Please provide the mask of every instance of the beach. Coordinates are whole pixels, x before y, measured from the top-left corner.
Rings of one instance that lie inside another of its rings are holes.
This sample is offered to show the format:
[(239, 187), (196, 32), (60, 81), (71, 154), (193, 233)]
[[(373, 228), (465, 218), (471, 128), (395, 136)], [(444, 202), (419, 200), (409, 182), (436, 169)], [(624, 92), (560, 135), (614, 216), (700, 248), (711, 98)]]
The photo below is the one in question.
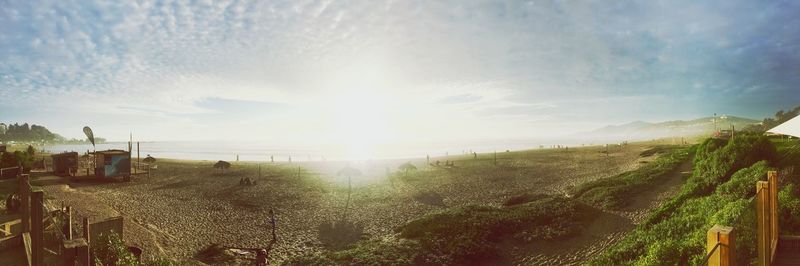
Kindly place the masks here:
[[(120, 215), (126, 218), (126, 242), (143, 248), (146, 256), (166, 256), (184, 264), (201, 263), (195, 255), (198, 251), (214, 243), (227, 247), (265, 248), (271, 239), (268, 210), (273, 210), (277, 217), (277, 241), (269, 252), (270, 263), (279, 264), (294, 257), (342, 247), (360, 239), (395, 236), (394, 228), (423, 215), (455, 207), (474, 204), (499, 205), (508, 198), (526, 193), (565, 195), (568, 188), (580, 183), (632, 170), (656, 157), (641, 157), (641, 152), (653, 147), (652, 142), (614, 147), (606, 155), (604, 147), (534, 150), (437, 157), (408, 160), (379, 160), (356, 163), (341, 161), (280, 163), (236, 162), (225, 172), (212, 167), (213, 161), (157, 159), (158, 169), (147, 175), (136, 175), (131, 182), (49, 182), (43, 187), (48, 195), (71, 206), (78, 217), (87, 216), (98, 219)], [(323, 225), (343, 217), (353, 224), (358, 234), (349, 238), (325, 230)], [(515, 260), (523, 261), (533, 256), (560, 258), (562, 252), (544, 254), (517, 252)], [(588, 246), (608, 242), (607, 235), (601, 234), (580, 243)], [(357, 168), (361, 174), (348, 177), (337, 173), (343, 167)], [(419, 169), (411, 172), (398, 171), (397, 166), (409, 161)], [(239, 180), (246, 177), (256, 181), (256, 185), (241, 185)], [(632, 220), (619, 215), (621, 223), (634, 224)], [(349, 191), (352, 202), (346, 204)], [(446, 162), (452, 162), (454, 166), (444, 166)], [(349, 205), (345, 214), (344, 205)]]

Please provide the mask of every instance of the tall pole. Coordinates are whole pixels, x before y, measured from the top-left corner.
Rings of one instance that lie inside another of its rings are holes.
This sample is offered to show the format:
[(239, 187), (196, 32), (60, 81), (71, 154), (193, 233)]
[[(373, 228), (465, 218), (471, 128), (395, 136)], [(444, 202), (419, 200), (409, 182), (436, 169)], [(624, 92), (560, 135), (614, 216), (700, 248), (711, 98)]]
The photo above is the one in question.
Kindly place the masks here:
[(140, 167), (140, 143), (141, 142), (137, 141), (137, 165), (136, 169), (137, 171), (135, 172), (138, 172), (138, 168)]

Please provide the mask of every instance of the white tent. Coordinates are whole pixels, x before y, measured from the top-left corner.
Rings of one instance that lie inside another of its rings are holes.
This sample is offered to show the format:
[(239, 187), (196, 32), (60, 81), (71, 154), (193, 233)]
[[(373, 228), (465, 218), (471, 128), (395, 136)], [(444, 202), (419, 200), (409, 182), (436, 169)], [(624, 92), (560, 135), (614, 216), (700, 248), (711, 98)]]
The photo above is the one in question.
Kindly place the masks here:
[(784, 135), (789, 135), (797, 137), (800, 137), (800, 116), (797, 116), (769, 130), (767, 132)]

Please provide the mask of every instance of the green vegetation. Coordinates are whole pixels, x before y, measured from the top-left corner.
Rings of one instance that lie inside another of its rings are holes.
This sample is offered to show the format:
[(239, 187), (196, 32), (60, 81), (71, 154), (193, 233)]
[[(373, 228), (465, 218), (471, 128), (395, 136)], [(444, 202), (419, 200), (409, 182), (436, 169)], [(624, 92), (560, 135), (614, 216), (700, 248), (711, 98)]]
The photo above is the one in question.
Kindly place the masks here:
[(621, 209), (628, 205), (636, 193), (644, 193), (648, 190), (647, 188), (659, 184), (658, 180), (676, 170), (685, 160), (686, 162), (694, 148), (682, 148), (671, 146), (659, 146), (642, 152), (642, 156), (649, 156), (659, 153), (664, 154), (654, 161), (638, 169), (620, 174), (615, 176), (599, 179), (581, 184), (570, 190), (573, 197), (593, 206), (606, 209)]
[(792, 170), (789, 176), (783, 176), (779, 178), (779, 182), (782, 186), (779, 192), (778, 197), (780, 217), (780, 223), (779, 227), (782, 234), (800, 235), (800, 180), (798, 180), (798, 171), (800, 171), (800, 143), (797, 139), (791, 140), (776, 139), (775, 142), (781, 157), (779, 161), (779, 166), (783, 169)]
[(138, 265), (138, 260), (132, 253), (128, 251), (127, 247), (122, 240), (117, 234), (112, 232), (111, 234), (102, 234), (95, 240), (94, 238), (91, 244), (91, 251), (94, 258), (95, 265)]
[[(68, 143), (72, 144), (81, 143), (89, 143), (85, 140), (73, 139), (67, 139), (57, 134), (52, 132), (44, 126), (34, 124), (30, 125), (27, 123), (20, 124), (16, 123), (7, 125), (0, 123), (0, 142), (7, 142), (11, 141), (22, 142), (33, 142), (56, 143)], [(103, 143), (107, 140), (103, 138), (95, 138), (96, 143)], [(6, 127), (4, 131), (2, 130), (4, 126)]]
[(617, 265), (621, 264), (658, 265), (699, 264), (705, 256), (706, 231), (716, 224), (732, 226), (739, 230), (737, 251), (741, 265), (749, 264), (755, 256), (754, 241), (754, 213), (751, 198), (755, 193), (754, 186), (755, 180), (764, 180), (771, 164), (775, 164), (777, 156), (776, 147), (764, 136), (742, 134), (731, 140), (709, 139), (698, 146), (694, 160), (694, 170), (692, 175), (682, 187), (678, 195), (651, 213), (648, 219), (614, 246), (606, 251), (589, 264), (596, 265)]
[(342, 264), (367, 265), (456, 265), (482, 263), (489, 263), (498, 259), (500, 251), (496, 246), (502, 241), (510, 239), (521, 242), (558, 239), (578, 233), (588, 219), (598, 212), (595, 209), (571, 199), (560, 197), (536, 197), (527, 202), (521, 202), (510, 207), (468, 206), (448, 209), (444, 211), (426, 215), (397, 228), (398, 238), (388, 238), (363, 240), (345, 250), (321, 253), (296, 259), (286, 264), (291, 265), (319, 265)]
[(28, 146), (24, 151), (5, 152), (0, 155), (0, 168), (22, 166), (24, 172), (29, 172), (33, 165), (36, 159), (36, 151), (32, 146)]
[(0, 132), (0, 141), (26, 141), (45, 142), (49, 142), (57, 140), (60, 136), (51, 132), (46, 128), (42, 126), (38, 125), (29, 125), (26, 123), (20, 125), (17, 123), (7, 125), (5, 132)]
[(128, 249), (121, 238), (117, 234), (113, 232), (109, 234), (101, 234), (97, 239), (92, 241), (91, 246), (91, 250), (95, 265), (108, 265), (131, 266), (141, 265), (152, 266), (170, 266), (177, 265), (176, 263), (168, 259), (160, 257), (145, 261), (142, 264)]

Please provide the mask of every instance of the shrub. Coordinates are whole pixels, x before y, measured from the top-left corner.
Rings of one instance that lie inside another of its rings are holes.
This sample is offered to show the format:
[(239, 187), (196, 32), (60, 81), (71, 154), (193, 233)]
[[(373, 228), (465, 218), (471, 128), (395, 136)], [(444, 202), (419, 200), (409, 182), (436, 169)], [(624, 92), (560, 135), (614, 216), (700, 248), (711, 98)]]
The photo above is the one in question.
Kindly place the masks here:
[(109, 234), (101, 234), (98, 239), (91, 242), (91, 248), (95, 263), (95, 265), (129, 265), (133, 266), (138, 265), (138, 261), (132, 253), (128, 251), (127, 247), (122, 240), (117, 234), (113, 232)]
[(741, 170), (732, 175), (729, 181), (720, 185), (716, 189), (716, 193), (728, 200), (733, 200), (753, 197), (756, 192), (754, 188), (756, 182), (760, 180), (765, 180), (766, 174), (768, 170), (767, 161), (760, 161), (750, 167)]
[(589, 263), (595, 265), (639, 264), (643, 265), (666, 264), (700, 264), (705, 255), (706, 231), (716, 224), (734, 226), (738, 232), (737, 249), (739, 264), (750, 264), (755, 257), (755, 215), (751, 198), (755, 191), (754, 181), (761, 179), (771, 163), (777, 158), (775, 147), (766, 137), (742, 134), (729, 141), (714, 139), (707, 140), (697, 147), (693, 174), (682, 187), (680, 192), (668, 202), (652, 212), (646, 220), (619, 242)]

